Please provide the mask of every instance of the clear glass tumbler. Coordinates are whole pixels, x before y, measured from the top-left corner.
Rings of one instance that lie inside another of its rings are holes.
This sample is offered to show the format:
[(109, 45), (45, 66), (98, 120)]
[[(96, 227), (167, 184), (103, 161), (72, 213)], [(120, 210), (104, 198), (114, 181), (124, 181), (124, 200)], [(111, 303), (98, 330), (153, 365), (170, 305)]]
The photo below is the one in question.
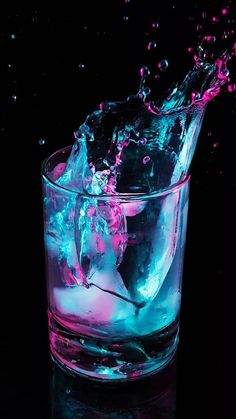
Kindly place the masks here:
[(42, 171), (43, 185), (45, 232), (46, 269), (48, 296), (48, 311), (50, 346), (52, 358), (69, 372), (100, 380), (129, 380), (155, 373), (169, 363), (175, 353), (178, 341), (179, 315), (181, 299), (181, 285), (189, 196), (189, 177), (175, 185), (157, 193), (147, 194), (92, 195), (77, 192), (60, 185), (58, 179), (64, 170), (71, 146), (56, 152), (44, 162)]

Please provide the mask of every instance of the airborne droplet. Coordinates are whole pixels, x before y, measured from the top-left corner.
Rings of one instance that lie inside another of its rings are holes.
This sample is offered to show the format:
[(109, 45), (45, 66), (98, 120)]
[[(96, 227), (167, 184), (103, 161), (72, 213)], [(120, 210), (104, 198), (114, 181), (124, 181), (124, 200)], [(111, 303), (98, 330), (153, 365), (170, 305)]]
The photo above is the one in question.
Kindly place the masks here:
[(44, 145), (46, 142), (44, 138), (41, 138), (38, 143), (40, 144), (38, 145)]
[(222, 16), (223, 15), (225, 15), (229, 14), (229, 10), (227, 8), (223, 8), (221, 11)]
[(159, 22), (155, 21), (157, 22), (152, 22), (152, 25), (151, 25), (153, 29), (157, 29), (159, 26)]
[(140, 76), (143, 77), (148, 76), (150, 75), (150, 71), (148, 67), (146, 66), (142, 66), (140, 70)]
[(229, 84), (228, 87), (228, 92), (231, 93), (235, 91), (236, 91), (236, 83), (231, 83), (233, 84)]
[(152, 41), (153, 42), (149, 42), (147, 48), (148, 50), (152, 50), (156, 48), (157, 46), (156, 42)]
[(216, 41), (216, 37), (211, 35), (207, 35), (203, 37), (203, 41), (210, 43), (214, 43)]
[(214, 23), (218, 23), (219, 22), (219, 18), (215, 16), (212, 17), (212, 22)]
[(145, 156), (142, 161), (144, 163), (142, 164), (147, 164), (151, 159), (149, 156)]
[(163, 72), (164, 71), (168, 68), (168, 64), (169, 65), (167, 60), (165, 59), (161, 60), (158, 64), (158, 66), (159, 70)]

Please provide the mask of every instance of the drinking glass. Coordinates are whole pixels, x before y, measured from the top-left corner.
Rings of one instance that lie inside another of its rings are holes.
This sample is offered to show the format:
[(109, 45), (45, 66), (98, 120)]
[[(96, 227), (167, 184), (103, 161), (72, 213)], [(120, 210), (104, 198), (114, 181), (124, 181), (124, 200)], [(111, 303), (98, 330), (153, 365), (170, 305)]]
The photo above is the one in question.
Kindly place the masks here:
[(54, 153), (44, 162), (42, 170), (47, 290), (48, 290), (48, 313), (50, 348), (52, 359), (69, 372), (102, 381), (117, 380), (134, 380), (146, 375), (153, 374), (164, 368), (173, 359), (178, 343), (179, 317), (181, 299), (181, 287), (189, 195), (189, 175), (176, 184), (155, 193), (125, 193), (110, 195), (92, 195), (85, 192), (79, 193), (71, 187), (60, 186), (60, 180), (72, 147), (67, 147)]

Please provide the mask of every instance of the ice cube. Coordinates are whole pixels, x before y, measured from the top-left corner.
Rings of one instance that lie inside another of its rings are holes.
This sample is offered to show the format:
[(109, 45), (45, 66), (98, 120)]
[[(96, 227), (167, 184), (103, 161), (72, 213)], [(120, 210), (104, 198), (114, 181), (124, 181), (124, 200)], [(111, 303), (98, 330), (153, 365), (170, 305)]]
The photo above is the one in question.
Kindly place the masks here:
[(156, 200), (151, 201), (147, 206), (145, 210), (144, 216), (149, 217), (149, 221), (145, 222), (146, 226), (142, 235), (136, 234), (140, 241), (135, 244), (135, 240), (129, 248), (129, 255), (127, 252), (127, 259), (124, 259), (124, 268), (127, 272), (130, 298), (137, 303), (142, 305), (153, 300), (158, 293), (162, 285), (169, 270), (175, 254), (178, 228), (180, 218), (179, 207), (180, 194), (178, 192), (164, 196), (160, 202)]
[(120, 275), (115, 269), (111, 270), (105, 269), (107, 270), (95, 271), (91, 279), (91, 283), (88, 288), (81, 285), (74, 287), (68, 287), (62, 288), (56, 287), (53, 291), (53, 304), (57, 313), (63, 316), (76, 316), (78, 320), (83, 320), (89, 323), (110, 322), (115, 322), (119, 320), (124, 319), (134, 314), (135, 308), (132, 303), (118, 297), (108, 291), (114, 290), (121, 293), (128, 298), (128, 293), (123, 284), (123, 281)]
[(75, 232), (77, 251), (80, 265), (84, 273), (85, 277), (89, 279), (94, 272), (98, 270), (117, 267), (121, 262), (126, 247), (127, 239), (127, 228), (126, 217), (124, 216), (122, 206), (110, 199), (108, 201), (91, 198), (88, 199), (82, 197), (78, 199), (75, 217)]

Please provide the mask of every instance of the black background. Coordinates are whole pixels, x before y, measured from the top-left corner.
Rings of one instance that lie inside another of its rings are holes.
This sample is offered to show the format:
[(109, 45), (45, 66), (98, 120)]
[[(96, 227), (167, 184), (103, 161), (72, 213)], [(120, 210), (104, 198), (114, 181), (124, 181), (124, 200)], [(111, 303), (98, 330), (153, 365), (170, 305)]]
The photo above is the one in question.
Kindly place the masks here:
[[(177, 359), (177, 399), (175, 403), (175, 385), (174, 374), (162, 397), (153, 403), (148, 398), (142, 409), (134, 405), (143, 397), (143, 388), (128, 391), (133, 404), (130, 411), (127, 400), (123, 401), (122, 390), (113, 390), (116, 395), (120, 393), (120, 406), (107, 392), (107, 398), (91, 391), (92, 387), (86, 387), (86, 398), (81, 388), (76, 390), (76, 383), (57, 371), (53, 375), (49, 357), (46, 310), (46, 290), (44, 263), (40, 169), (43, 159), (53, 151), (73, 142), (73, 132), (85, 118), (104, 99), (121, 99), (137, 91), (139, 80), (139, 68), (144, 64), (149, 65), (155, 75), (158, 62), (165, 57), (169, 62), (169, 67), (152, 89), (155, 96), (174, 80), (181, 77), (192, 65), (192, 56), (186, 49), (197, 44), (198, 35), (212, 30), (210, 19), (214, 14), (220, 17), (219, 34), (228, 22), (219, 10), (227, 4), (219, 1), (213, 8), (211, 1), (185, 3), (167, 0), (160, 5), (158, 1), (102, 1), (77, 2), (76, 7), (66, 3), (44, 6), (10, 7), (1, 14), (0, 39), (2, 73), (1, 78), (1, 140), (2, 162), (1, 184), (4, 216), (2, 229), (7, 228), (7, 240), (1, 240), (7, 252), (2, 261), (2, 288), (1, 299), (4, 310), (1, 345), (2, 418), (23, 417), (40, 418), (113, 417), (141, 418), (210, 417), (222, 401), (223, 381), (219, 378), (223, 367), (222, 356), (224, 322), (222, 292), (226, 277), (223, 267), (226, 240), (224, 219), (228, 210), (225, 203), (234, 197), (235, 178), (229, 172), (229, 152), (233, 136), (233, 121), (235, 117), (235, 96), (226, 89), (208, 107), (191, 170), (192, 177), (183, 291), (180, 344)], [(147, 43), (156, 40), (157, 48), (152, 51), (147, 51)], [(158, 382), (154, 380), (151, 386), (158, 395), (161, 377)], [(158, 29), (151, 29), (152, 21), (161, 23)], [(203, 25), (202, 31), (196, 29), (199, 24)], [(206, 18), (202, 17), (202, 10), (207, 12)], [(225, 191), (226, 182), (229, 188)]]

